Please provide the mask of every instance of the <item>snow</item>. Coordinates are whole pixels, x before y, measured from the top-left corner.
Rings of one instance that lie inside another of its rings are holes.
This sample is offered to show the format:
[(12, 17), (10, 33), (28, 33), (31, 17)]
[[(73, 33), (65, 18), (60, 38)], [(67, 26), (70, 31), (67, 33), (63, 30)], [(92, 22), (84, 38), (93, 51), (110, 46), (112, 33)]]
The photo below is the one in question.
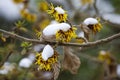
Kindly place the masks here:
[(80, 33), (79, 31), (78, 37), (84, 37), (84, 32), (82, 30)]
[(40, 44), (38, 44), (34, 46), (33, 49), (34, 51), (39, 52), (44, 48), (44, 45)]
[(86, 18), (83, 23), (87, 25), (93, 24), (97, 24), (99, 22), (94, 18)]
[(55, 7), (55, 9), (58, 13), (59, 14), (64, 14), (66, 12), (60, 7)]
[(31, 53), (29, 53), (28, 57), (26, 57), (20, 60), (19, 65), (21, 67), (25, 68), (29, 68), (32, 64), (35, 59), (35, 54)]
[(31, 66), (32, 62), (33, 61), (28, 58), (24, 58), (19, 62), (19, 66), (25, 68), (29, 68)]
[(101, 51), (100, 52), (101, 55), (106, 55), (106, 51), (103, 50)]
[(35, 54), (31, 53), (30, 53), (28, 57), (32, 62), (35, 60)]
[(23, 4), (16, 4), (11, 0), (5, 0), (7, 1), (3, 0), (0, 0), (0, 16), (1, 16), (6, 19), (9, 20), (15, 20), (19, 18), (20, 18), (20, 11), (23, 7)]
[(45, 61), (54, 54), (54, 50), (53, 49), (50, 45), (46, 45), (43, 50), (42, 55), (43, 60)]
[(14, 65), (8, 62), (5, 62), (3, 66), (3, 69), (0, 69), (0, 74), (4, 74), (3, 75), (10, 73), (8, 72), (11, 71), (16, 67)]
[(8, 74), (9, 71), (6, 69), (2, 69), (4, 70), (0, 70), (0, 74), (4, 74), (2, 75)]
[(43, 34), (46, 36), (50, 36), (55, 35), (57, 31), (61, 30), (65, 31), (69, 30), (71, 26), (69, 24), (65, 23), (59, 23), (57, 24), (51, 24), (46, 27), (43, 31)]
[(58, 24), (60, 22), (55, 21), (57, 20), (53, 20), (49, 23), (52, 24)]
[(120, 15), (112, 13), (108, 13), (110, 14), (105, 14), (102, 16), (104, 19), (116, 24), (120, 24)]
[(43, 75), (44, 79), (49, 80), (52, 78), (52, 73), (47, 71), (43, 73)]
[(119, 78), (120, 76), (120, 64), (118, 64), (117, 67), (117, 71), (116, 71)]

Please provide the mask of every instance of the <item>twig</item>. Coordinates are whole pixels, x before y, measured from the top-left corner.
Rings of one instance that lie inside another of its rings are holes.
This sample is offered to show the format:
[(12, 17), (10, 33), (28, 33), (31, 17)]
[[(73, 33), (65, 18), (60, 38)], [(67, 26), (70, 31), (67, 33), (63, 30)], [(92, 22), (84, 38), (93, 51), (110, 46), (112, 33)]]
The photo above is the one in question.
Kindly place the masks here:
[(42, 42), (39, 40), (35, 39), (31, 39), (18, 35), (4, 30), (0, 29), (0, 33), (1, 32), (8, 35), (12, 37), (20, 40), (34, 43), (45, 44), (56, 45), (54, 44), (58, 43), (59, 46), (68, 46), (81, 47), (89, 47), (98, 45), (109, 42), (115, 39), (120, 38), (120, 32), (111, 36), (104, 39), (98, 40), (93, 42), (83, 43), (85, 44), (75, 43), (63, 43), (54, 42), (50, 42), (46, 41)]
[(104, 65), (104, 72), (106, 73), (105, 80), (111, 80), (110, 72), (108, 64), (107, 65), (106, 60), (103, 65)]
[(88, 43), (88, 40), (86, 38), (82, 37), (76, 37), (76, 39), (80, 39), (84, 40), (85, 43)]
[(83, 53), (79, 54), (79, 56), (80, 56), (91, 61), (96, 62), (102, 64), (103, 62), (96, 58), (92, 56), (86, 55), (88, 54), (81, 54)]
[(97, 7), (97, 0), (94, 0), (94, 4), (93, 5), (97, 16), (98, 14), (99, 16), (99, 11)]
[(5, 60), (6, 62), (12, 53), (12, 51), (10, 51), (3, 60), (2, 62), (1, 60), (0, 67), (2, 67), (5, 62)]

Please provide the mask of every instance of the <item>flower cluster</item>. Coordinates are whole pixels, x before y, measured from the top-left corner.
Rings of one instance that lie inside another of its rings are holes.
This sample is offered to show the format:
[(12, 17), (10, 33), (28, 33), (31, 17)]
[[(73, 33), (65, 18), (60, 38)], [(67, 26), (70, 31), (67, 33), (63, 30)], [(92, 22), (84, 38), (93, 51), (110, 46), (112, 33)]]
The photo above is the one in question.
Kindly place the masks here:
[[(39, 66), (38, 69), (43, 70), (49, 71), (53, 68), (52, 67), (53, 64), (58, 62), (58, 53), (56, 51), (50, 50), (53, 48), (49, 45), (46, 45), (45, 48), (44, 48), (42, 53), (37, 53), (36, 56), (36, 60), (35, 64), (37, 64)], [(54, 52), (51, 52), (52, 51)]]
[(31, 14), (28, 10), (24, 9), (22, 10), (21, 11), (21, 15), (23, 19), (24, 17), (27, 21), (31, 22), (35, 22), (36, 20), (36, 15), (35, 14)]
[[(56, 40), (62, 42), (70, 42), (71, 39), (76, 37), (76, 33), (75, 32), (76, 28), (72, 27), (67, 23), (55, 23), (57, 24), (52, 24), (47, 26), (43, 31), (44, 36), (48, 37), (53, 36), (51, 37), (55, 36)], [(45, 38), (44, 37), (44, 39), (45, 39)]]
[(70, 28), (70, 29), (66, 31), (62, 31), (62, 30), (57, 31), (56, 36), (56, 40), (60, 41), (61, 42), (70, 42), (71, 39), (76, 37), (77, 36), (75, 32), (76, 28)]
[[(46, 19), (46, 20), (41, 21), (42, 25), (38, 25), (40, 26), (42, 30), (42, 33), (39, 35), (41, 35), (40, 40), (43, 41), (52, 41), (65, 42), (69, 42), (73, 39), (74, 39), (80, 43), (83, 44), (81, 43), (88, 42), (84, 40), (86, 40), (84, 33), (84, 29), (83, 32), (81, 32), (79, 36), (77, 36), (75, 30), (76, 32), (76, 28), (75, 28), (71, 25), (68, 23), (67, 22), (67, 18), (68, 14), (67, 16), (65, 9), (64, 11), (61, 7), (54, 7), (51, 3), (50, 10), (48, 10), (48, 14), (49, 14), (53, 17), (54, 17), (57, 22), (58, 23), (51, 24), (49, 23), (50, 21)], [(58, 54), (50, 45), (46, 45), (41, 53), (37, 53), (36, 55), (36, 59), (35, 64), (38, 65), (38, 69), (46, 71), (50, 71), (53, 70), (54, 72), (54, 68), (56, 64), (57, 62), (58, 64)], [(90, 30), (95, 33), (99, 32), (102, 28), (101, 24), (100, 24), (99, 20), (98, 20), (94, 18), (89, 18), (85, 19), (83, 23), (84, 23), (88, 30)], [(67, 55), (70, 55), (73, 59), (73, 56), (71, 52), (69, 52), (69, 54)], [(43, 24), (46, 24), (48, 21), (48, 25), (46, 27), (46, 25), (44, 26)], [(43, 10), (44, 11), (48, 8), (44, 9)], [(42, 28), (42, 26), (43, 26), (45, 27)], [(56, 49), (56, 44), (55, 47)], [(42, 2), (41, 4), (43, 4)], [(42, 7), (41, 10), (42, 11)]]
[(65, 10), (64, 10), (60, 7), (55, 7), (55, 9), (52, 3), (49, 11), (48, 9), (48, 14), (49, 14), (54, 17), (56, 21), (61, 22), (66, 22), (68, 14), (67, 16), (67, 14)]
[(92, 32), (96, 33), (100, 31), (102, 29), (102, 25), (101, 25), (100, 21), (94, 18), (88, 18), (84, 20), (84, 24), (88, 26), (87, 27), (91, 30), (92, 30)]
[(48, 6), (47, 2), (43, 1), (42, 0), (39, 4), (39, 10), (43, 12), (46, 12), (48, 10)]

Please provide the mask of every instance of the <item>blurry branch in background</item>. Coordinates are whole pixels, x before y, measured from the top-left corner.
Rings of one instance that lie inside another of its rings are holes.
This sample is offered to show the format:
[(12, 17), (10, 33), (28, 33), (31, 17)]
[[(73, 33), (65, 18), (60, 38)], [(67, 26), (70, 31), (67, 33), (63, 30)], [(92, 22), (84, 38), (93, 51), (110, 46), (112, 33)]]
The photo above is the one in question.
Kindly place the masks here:
[(93, 3), (94, 9), (95, 10), (97, 17), (99, 15), (99, 11), (97, 7), (97, 0), (94, 0), (94, 5)]
[(103, 62), (99, 60), (99, 59), (89, 55), (85, 54), (79, 54), (79, 56), (91, 61), (96, 62), (102, 64), (103, 64)]
[(95, 17), (96, 16), (99, 17), (106, 23), (116, 27), (119, 28), (120, 28), (119, 25), (120, 27), (120, 24), (112, 22), (112, 21), (104, 19), (102, 15), (101, 15), (99, 10), (97, 6), (97, 0), (94, 0), (94, 2), (93, 6), (96, 13)]
[(53, 42), (45, 41), (43, 42), (39, 40), (35, 39), (31, 39), (18, 35), (11, 32), (10, 32), (0, 29), (0, 32), (8, 35), (12, 37), (13, 38), (19, 39), (20, 40), (34, 43), (45, 44), (49, 44), (53, 45), (58, 44), (60, 46), (68, 46), (81, 47), (90, 47), (99, 45), (105, 43), (109, 42), (115, 39), (120, 38), (120, 32), (111, 36), (104, 39), (102, 39), (92, 42), (88, 42), (83, 44), (73, 43), (63, 43)]
[(13, 52), (14, 51), (10, 51), (0, 63), (0, 69), (8, 59)]

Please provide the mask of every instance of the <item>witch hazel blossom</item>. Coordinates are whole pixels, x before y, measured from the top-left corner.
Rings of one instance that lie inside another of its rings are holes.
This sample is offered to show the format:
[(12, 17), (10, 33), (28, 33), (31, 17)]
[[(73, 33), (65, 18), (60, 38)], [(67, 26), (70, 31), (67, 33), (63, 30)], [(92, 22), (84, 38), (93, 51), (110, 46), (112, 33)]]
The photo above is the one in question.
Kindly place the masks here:
[(106, 53), (103, 49), (100, 53), (102, 55), (106, 55)]
[(94, 33), (97, 34), (95, 33), (100, 32), (101, 28), (102, 30), (102, 26), (100, 22), (100, 21), (94, 18), (86, 18), (83, 23), (84, 24)]
[(61, 22), (66, 22), (67, 20), (67, 16), (68, 16), (65, 10), (60, 7), (54, 7), (53, 4), (51, 4), (50, 9), (49, 11), (48, 9), (48, 14), (49, 14), (53, 17), (54, 17), (56, 21)]
[(48, 37), (50, 39), (54, 39), (52, 40), (56, 39), (57, 41), (64, 42), (70, 42), (72, 38), (75, 38), (76, 37), (76, 33), (75, 32), (76, 28), (72, 27), (67, 23), (60, 23), (56, 24), (52, 24), (47, 26), (43, 31), (43, 35), (44, 37), (42, 38), (48, 40)]
[(49, 44), (47, 45), (46, 45), (41, 53), (37, 53), (36, 55), (36, 59), (35, 64), (39, 65), (38, 66), (38, 69), (43, 70), (50, 71), (52, 69), (52, 65), (58, 62), (58, 55), (56, 51), (54, 51), (54, 50)]

